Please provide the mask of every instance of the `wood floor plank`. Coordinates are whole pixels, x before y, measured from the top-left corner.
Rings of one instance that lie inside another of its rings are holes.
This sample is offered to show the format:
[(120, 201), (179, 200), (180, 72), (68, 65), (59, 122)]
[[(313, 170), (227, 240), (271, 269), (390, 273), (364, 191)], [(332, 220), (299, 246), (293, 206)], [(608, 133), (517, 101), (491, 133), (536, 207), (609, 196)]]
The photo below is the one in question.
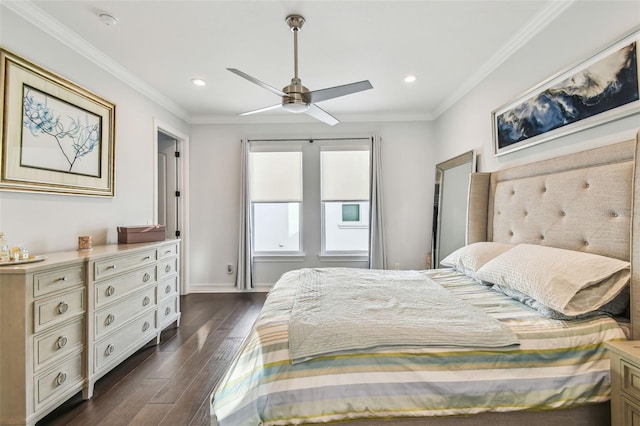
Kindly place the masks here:
[(98, 425), (119, 426), (127, 426), (149, 402), (158, 391), (165, 383), (166, 379), (146, 379), (140, 383), (133, 393), (129, 395), (108, 414), (103, 418)]
[(261, 309), (266, 297), (266, 293), (230, 293), (226, 294), (194, 294), (181, 297), (182, 318), (179, 329), (172, 327), (162, 332), (160, 345), (147, 345), (95, 383), (94, 398), (84, 402), (79, 393), (39, 422), (37, 426), (78, 425), (174, 425), (209, 425), (209, 400), (211, 392), (226, 371), (242, 344)]
[[(133, 419), (129, 422), (129, 426), (154, 426), (159, 425), (173, 406), (173, 404), (148, 404), (143, 407)], [(203, 425), (208, 423), (200, 423)]]

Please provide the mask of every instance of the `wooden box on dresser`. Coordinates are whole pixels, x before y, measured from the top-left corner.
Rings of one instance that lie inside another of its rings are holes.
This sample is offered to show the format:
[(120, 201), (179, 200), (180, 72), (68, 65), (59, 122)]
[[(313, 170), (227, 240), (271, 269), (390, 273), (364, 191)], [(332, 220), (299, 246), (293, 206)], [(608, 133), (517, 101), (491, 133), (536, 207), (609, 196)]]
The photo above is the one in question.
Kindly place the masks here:
[(90, 251), (49, 253), (43, 262), (0, 266), (0, 425), (33, 424), (82, 389), (84, 399), (91, 398), (95, 381), (150, 341), (159, 342), (161, 331), (175, 321), (178, 326), (180, 317), (179, 296), (179, 240), (168, 240), (163, 242), (96, 246)]
[(611, 402), (612, 426), (636, 426), (640, 425), (640, 341), (622, 341), (618, 342), (611, 342), (606, 345), (610, 351), (611, 367)]

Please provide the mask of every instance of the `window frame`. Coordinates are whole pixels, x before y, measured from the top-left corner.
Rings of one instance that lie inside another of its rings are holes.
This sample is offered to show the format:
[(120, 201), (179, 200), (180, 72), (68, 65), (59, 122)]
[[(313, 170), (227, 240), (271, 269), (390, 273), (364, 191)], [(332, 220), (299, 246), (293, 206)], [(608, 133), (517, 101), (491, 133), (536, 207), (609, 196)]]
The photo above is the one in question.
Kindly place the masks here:
[[(300, 201), (250, 201), (251, 228), (255, 230), (255, 204), (262, 204), (289, 203), (295, 202), (299, 204), (299, 209), (298, 216), (299, 220), (298, 225), (298, 250), (282, 251), (255, 251), (255, 240), (256, 236), (255, 232), (251, 232), (251, 254), (252, 258), (257, 260), (261, 259), (266, 261), (270, 260), (287, 259), (304, 259), (305, 255), (303, 243), (304, 241), (304, 217), (303, 219), (305, 191), (304, 190), (304, 151), (301, 145), (288, 143), (286, 144), (281, 143), (259, 142), (250, 146), (250, 153), (255, 152), (301, 152), (301, 187), (302, 193)], [(251, 170), (251, 164), (248, 169)]]
[[(368, 232), (368, 239), (367, 250), (326, 250), (326, 214), (325, 201), (322, 200), (322, 188), (320, 188), (321, 224), (321, 233), (320, 238), (321, 248), (319, 256), (320, 260), (333, 261), (361, 261), (368, 260), (370, 249), (370, 232)], [(371, 196), (371, 161), (372, 151), (371, 143), (368, 139), (367, 141), (351, 141), (347, 144), (340, 141), (331, 141), (320, 146), (319, 161), (321, 170), (321, 162), (322, 151), (367, 151), (369, 154), (369, 199), (365, 200), (353, 200), (343, 201), (333, 200), (328, 202), (355, 203), (370, 202)], [(349, 224), (349, 222), (339, 222), (338, 226), (344, 229), (370, 229), (371, 215), (370, 210), (364, 223), (361, 214), (359, 224)], [(320, 177), (320, 185), (322, 185), (322, 174)]]

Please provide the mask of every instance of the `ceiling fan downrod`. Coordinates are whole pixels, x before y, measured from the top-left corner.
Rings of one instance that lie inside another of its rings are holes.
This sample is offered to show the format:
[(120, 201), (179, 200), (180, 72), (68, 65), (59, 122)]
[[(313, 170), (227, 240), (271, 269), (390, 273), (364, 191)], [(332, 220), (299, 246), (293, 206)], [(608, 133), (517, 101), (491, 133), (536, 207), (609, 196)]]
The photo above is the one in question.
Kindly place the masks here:
[(298, 33), (301, 29), (305, 22), (305, 20), (302, 16), (298, 15), (288, 15), (285, 21), (289, 26), (291, 30), (294, 34), (294, 79), (299, 81), (298, 74)]
[(301, 29), (305, 21), (303, 17), (299, 15), (288, 15), (285, 21), (289, 26), (294, 35), (294, 76), (291, 80), (291, 84), (283, 88), (283, 92), (287, 93), (287, 96), (283, 96), (282, 101), (283, 108), (291, 112), (297, 113), (306, 112), (309, 108), (309, 103), (305, 97), (305, 95), (308, 91), (308, 89), (302, 85), (302, 83), (298, 76), (298, 33)]

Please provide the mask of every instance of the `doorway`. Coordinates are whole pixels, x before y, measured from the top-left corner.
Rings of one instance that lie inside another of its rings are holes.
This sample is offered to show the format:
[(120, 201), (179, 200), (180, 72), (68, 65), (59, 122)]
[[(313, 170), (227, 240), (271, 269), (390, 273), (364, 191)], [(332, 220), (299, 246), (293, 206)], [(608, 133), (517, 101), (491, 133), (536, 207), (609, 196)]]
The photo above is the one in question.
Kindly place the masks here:
[(180, 153), (177, 140), (171, 136), (159, 130), (157, 135), (158, 141), (158, 198), (157, 209), (158, 219), (157, 223), (165, 226), (165, 238), (179, 238), (180, 234), (179, 223), (178, 222), (180, 213), (179, 192), (180, 184), (177, 172), (178, 168), (179, 154)]
[(189, 140), (188, 136), (166, 124), (154, 120), (154, 202), (153, 207), (154, 223), (165, 225), (165, 238), (169, 239), (180, 238), (180, 263), (179, 267), (180, 283), (180, 294), (189, 294), (190, 290), (189, 281), (189, 232), (188, 227), (189, 223), (188, 198), (189, 191), (188, 158)]

